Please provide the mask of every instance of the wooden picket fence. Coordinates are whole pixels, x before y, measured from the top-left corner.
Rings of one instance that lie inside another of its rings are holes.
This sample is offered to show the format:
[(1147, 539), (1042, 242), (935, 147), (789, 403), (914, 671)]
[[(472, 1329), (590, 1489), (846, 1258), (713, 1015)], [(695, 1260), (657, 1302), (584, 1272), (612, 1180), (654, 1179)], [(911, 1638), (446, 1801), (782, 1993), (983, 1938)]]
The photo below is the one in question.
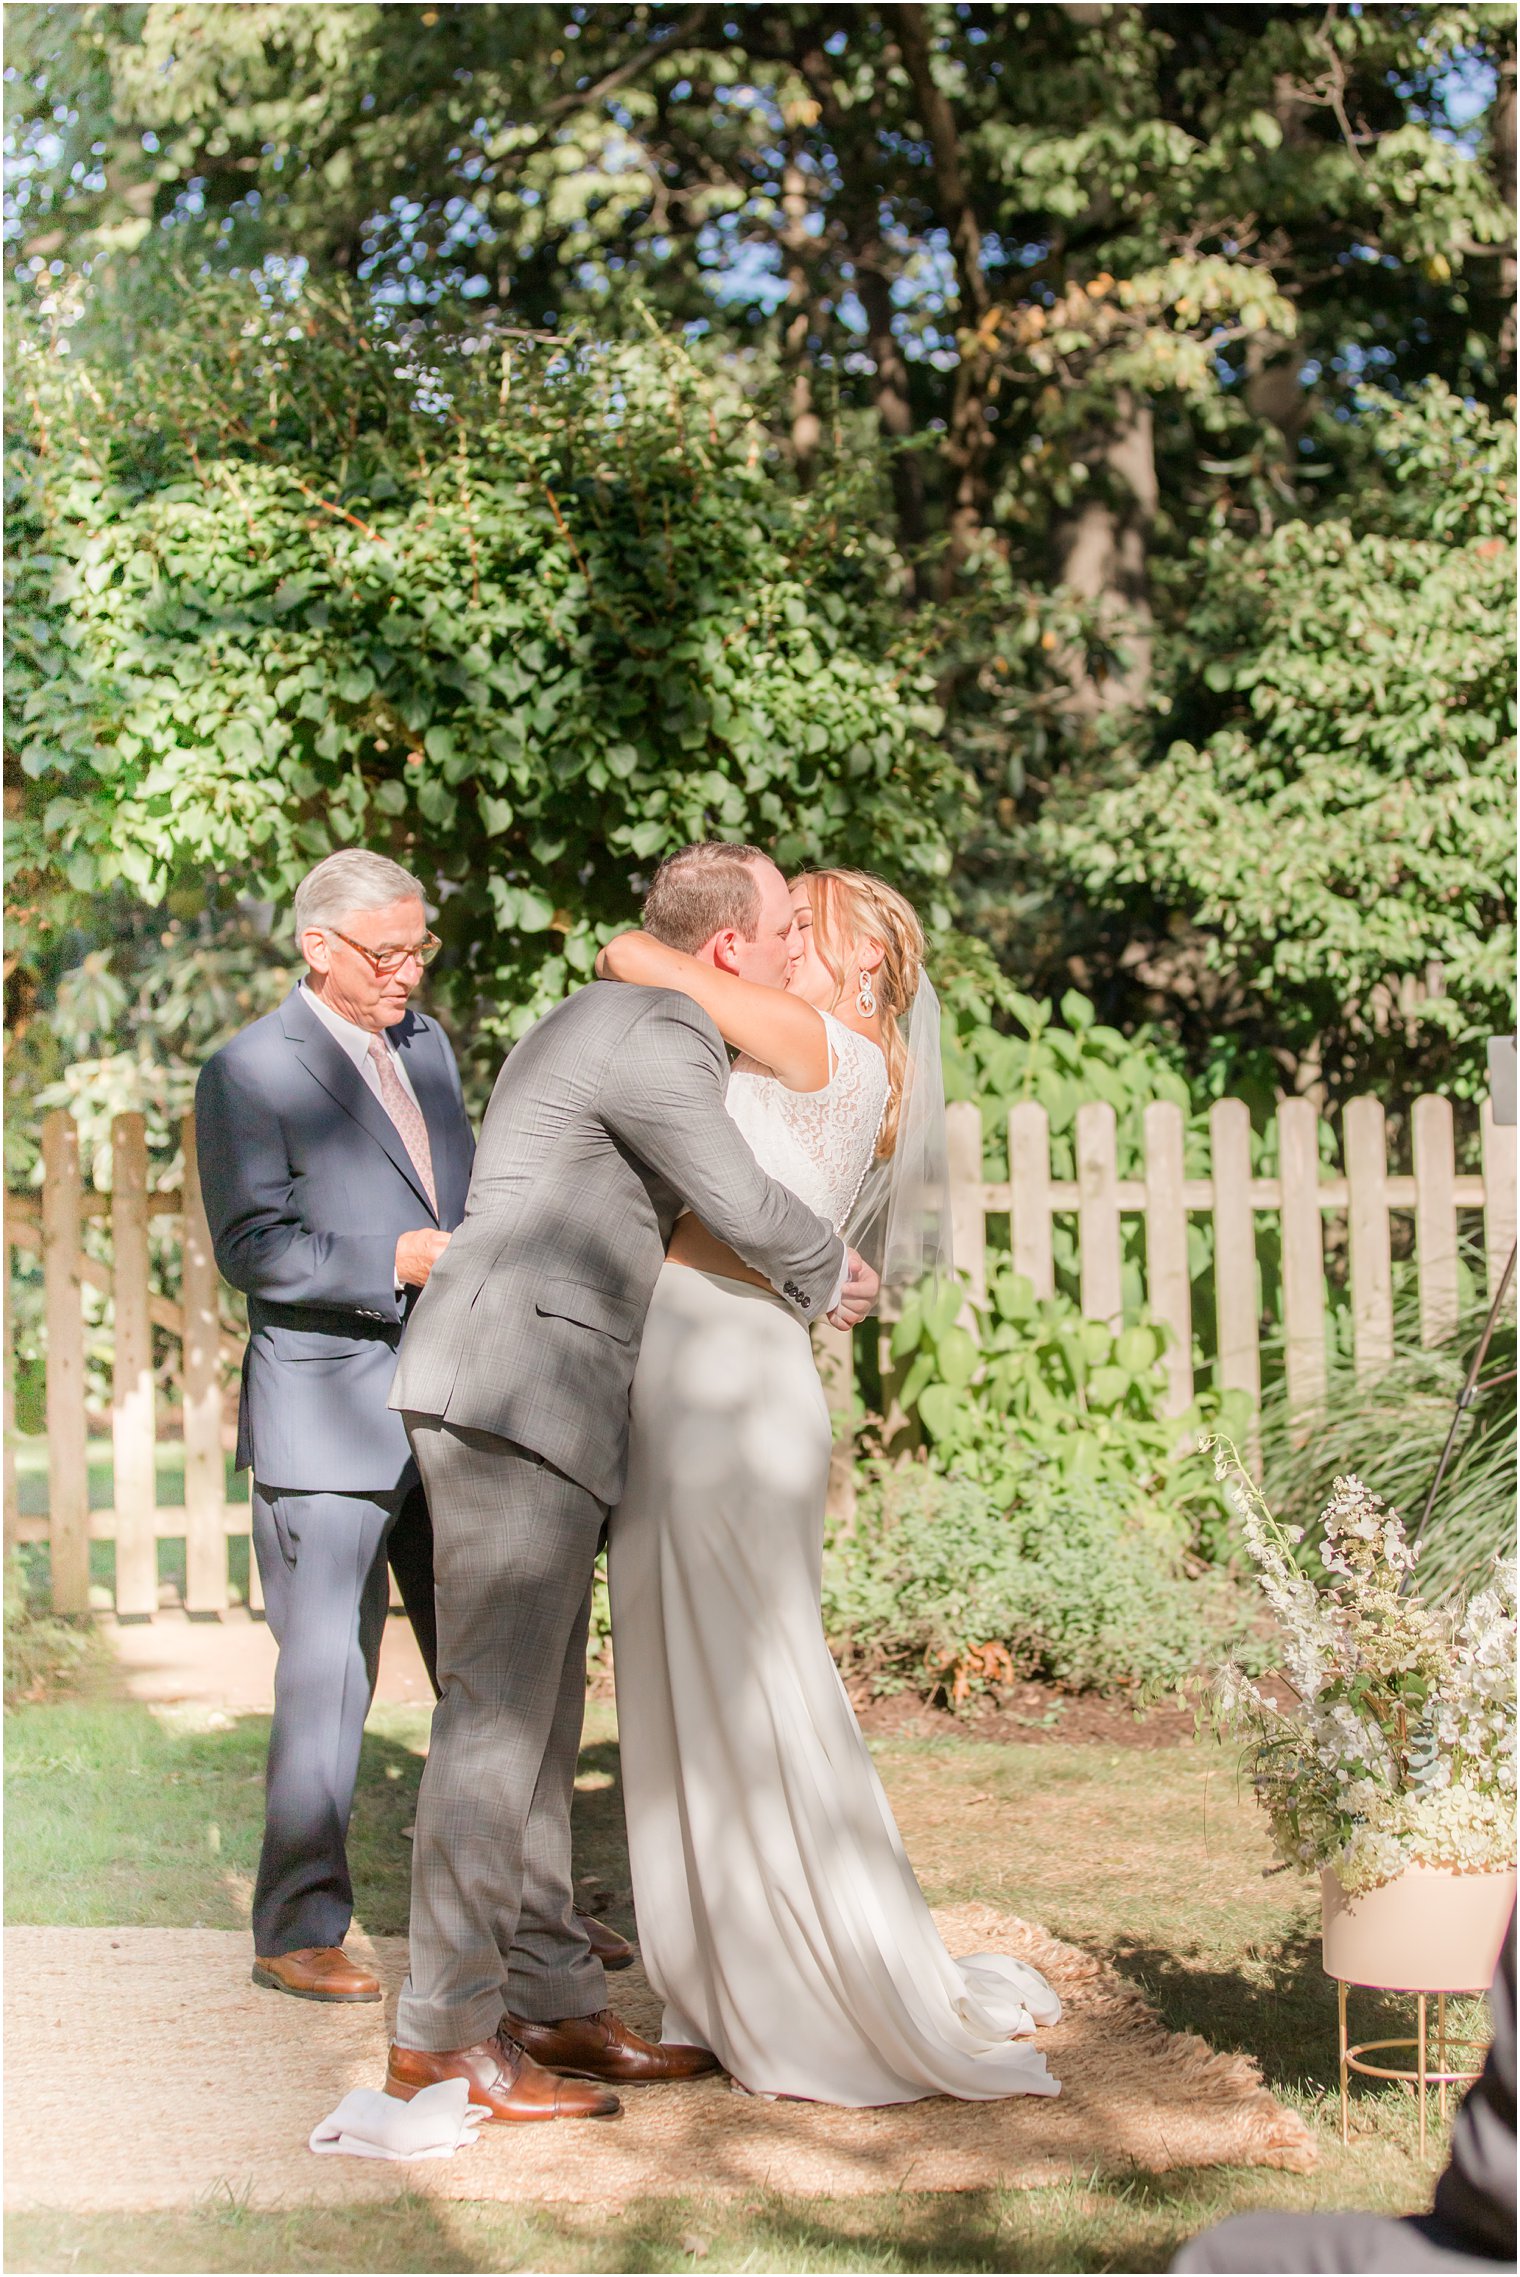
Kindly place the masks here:
[[(242, 1345), (220, 1327), (217, 1272), (197, 1179), (193, 1116), (184, 1119), (185, 1191), (151, 1191), (144, 1117), (120, 1115), (113, 1124), (112, 1187), (108, 1196), (82, 1187), (75, 1119), (59, 1109), (42, 1124), (42, 1190), (6, 1196), (7, 1282), (15, 1249), (41, 1251), (44, 1276), (48, 1517), (22, 1518), (13, 1451), (14, 1347), (5, 1339), (5, 1543), (41, 1538), (49, 1541), (53, 1605), (61, 1613), (89, 1609), (91, 1538), (115, 1542), (115, 1609), (120, 1616), (145, 1618), (159, 1609), (157, 1540), (174, 1535), (186, 1541), (185, 1609), (193, 1613), (222, 1613), (228, 1606), (228, 1532), (247, 1533), (247, 1508), (226, 1503), (225, 1432)], [(90, 1512), (83, 1292), (86, 1285), (109, 1297), (112, 1307), (112, 1509)], [(184, 1451), (184, 1509), (157, 1507), (157, 1428), (152, 1331), (157, 1325), (179, 1341)], [(180, 1236), (180, 1299), (176, 1303), (153, 1288), (148, 1229), (155, 1218), (176, 1220)], [(99, 1218), (111, 1224), (112, 1263), (109, 1269), (84, 1252), (83, 1223)]]
[[(1167, 1410), (1181, 1414), (1195, 1392), (1187, 1218), (1203, 1212), (1213, 1219), (1218, 1382), (1259, 1399), (1261, 1378), (1255, 1218), (1267, 1212), (1280, 1218), (1286, 1383), (1290, 1403), (1307, 1416), (1323, 1401), (1326, 1379), (1325, 1214), (1345, 1213), (1355, 1368), (1372, 1375), (1394, 1352), (1391, 1212), (1412, 1212), (1422, 1341), (1434, 1347), (1457, 1323), (1459, 1212), (1480, 1212), (1490, 1292), (1497, 1288), (1516, 1235), (1515, 1133), (1495, 1127), (1488, 1102), (1482, 1106), (1482, 1175), (1457, 1175), (1451, 1102), (1434, 1096), (1417, 1100), (1412, 1115), (1413, 1175), (1389, 1173), (1382, 1104), (1364, 1096), (1346, 1106), (1343, 1173), (1323, 1173), (1314, 1105), (1293, 1099), (1277, 1107), (1279, 1174), (1252, 1176), (1249, 1111), (1242, 1100), (1219, 1100), (1210, 1113), (1210, 1176), (1185, 1176), (1183, 1109), (1154, 1103), (1144, 1112), (1144, 1177), (1119, 1178), (1114, 1108), (1093, 1100), (1076, 1111), (1074, 1181), (1052, 1178), (1048, 1118), (1037, 1103), (1016, 1104), (1008, 1121), (1008, 1179), (985, 1179), (980, 1108), (964, 1102), (949, 1109), (955, 1253), (974, 1298), (986, 1295), (988, 1215), (1009, 1217), (1013, 1266), (1044, 1296), (1054, 1292), (1054, 1219), (1076, 1218), (1082, 1311), (1112, 1325), (1121, 1319), (1122, 1215), (1144, 1216), (1147, 1307), (1169, 1327)], [(49, 1541), (54, 1607), (68, 1613), (89, 1608), (91, 1539), (114, 1541), (117, 1616), (150, 1618), (159, 1607), (158, 1539), (185, 1540), (185, 1610), (215, 1616), (229, 1606), (228, 1536), (247, 1533), (247, 1506), (226, 1501), (225, 1472), (242, 1346), (220, 1327), (216, 1269), (195, 1173), (194, 1120), (184, 1123), (185, 1190), (151, 1190), (144, 1118), (127, 1113), (114, 1121), (111, 1193), (83, 1188), (74, 1118), (61, 1109), (44, 1120), (42, 1189), (6, 1197), (7, 1283), (14, 1250), (40, 1252), (44, 1274), (49, 1495), (47, 1519), (20, 1516), (13, 1446), (14, 1341), (5, 1338), (5, 1542)], [(89, 1511), (83, 1289), (88, 1285), (111, 1299), (113, 1508)], [(157, 1506), (154, 1327), (179, 1342), (185, 1473), (184, 1508)], [(852, 1406), (852, 1339), (822, 1330), (818, 1357), (840, 1422)], [(178, 1301), (152, 1286), (149, 1227), (167, 1219), (178, 1229), (181, 1265)], [(87, 1220), (110, 1222), (111, 1267), (86, 1254), (80, 1236)], [(841, 1433), (835, 1497), (847, 1494), (849, 1446)]]

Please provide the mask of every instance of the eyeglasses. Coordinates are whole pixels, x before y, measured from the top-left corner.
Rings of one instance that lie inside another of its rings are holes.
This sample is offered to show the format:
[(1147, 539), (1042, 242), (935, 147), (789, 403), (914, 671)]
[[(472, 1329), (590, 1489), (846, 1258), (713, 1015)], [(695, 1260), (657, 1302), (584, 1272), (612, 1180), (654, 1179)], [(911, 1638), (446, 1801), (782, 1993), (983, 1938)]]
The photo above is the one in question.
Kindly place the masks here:
[(376, 952), (334, 927), (328, 926), (325, 930), (354, 949), (368, 961), (377, 977), (387, 976), (395, 973), (410, 960), (415, 960), (420, 968), (428, 966), (437, 955), (442, 945), (440, 939), (428, 932), (420, 942), (402, 947), (385, 947)]

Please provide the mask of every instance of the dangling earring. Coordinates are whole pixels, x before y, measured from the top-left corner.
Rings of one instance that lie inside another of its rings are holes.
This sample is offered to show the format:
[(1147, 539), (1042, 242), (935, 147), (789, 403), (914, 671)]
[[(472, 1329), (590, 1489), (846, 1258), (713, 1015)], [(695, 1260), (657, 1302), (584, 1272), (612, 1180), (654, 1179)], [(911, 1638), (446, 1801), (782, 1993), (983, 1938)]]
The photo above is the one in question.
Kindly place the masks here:
[(857, 1008), (862, 1017), (871, 1018), (877, 1010), (877, 1001), (870, 969), (862, 968), (859, 974), (857, 998)]

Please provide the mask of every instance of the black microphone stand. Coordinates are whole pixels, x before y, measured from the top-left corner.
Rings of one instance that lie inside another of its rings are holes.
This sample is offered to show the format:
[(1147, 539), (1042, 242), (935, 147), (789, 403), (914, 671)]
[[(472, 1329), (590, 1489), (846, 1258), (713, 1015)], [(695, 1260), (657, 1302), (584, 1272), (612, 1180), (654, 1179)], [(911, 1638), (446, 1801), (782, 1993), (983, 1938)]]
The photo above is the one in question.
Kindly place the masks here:
[[(1514, 1379), (1516, 1371), (1512, 1369), (1480, 1383), (1479, 1379), (1502, 1308), (1516, 1270), (1516, 1246), (1512, 1244), (1510, 1255), (1492, 1302), (1463, 1387), (1458, 1397), (1444, 1446), (1420, 1517), (1409, 1538), (1411, 1550), (1416, 1546), (1430, 1516), (1447, 1469), (1461, 1422), (1478, 1396)], [(1407, 1572), (1403, 1580), (1408, 1583), (1410, 1576)]]

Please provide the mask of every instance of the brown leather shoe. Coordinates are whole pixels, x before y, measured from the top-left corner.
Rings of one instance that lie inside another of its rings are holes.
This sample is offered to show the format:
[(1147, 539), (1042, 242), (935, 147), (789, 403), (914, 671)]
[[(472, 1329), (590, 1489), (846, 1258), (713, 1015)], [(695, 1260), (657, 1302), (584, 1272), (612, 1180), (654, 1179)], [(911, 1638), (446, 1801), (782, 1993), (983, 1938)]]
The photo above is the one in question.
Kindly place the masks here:
[(413, 2050), (393, 2043), (389, 2052), (385, 2093), (400, 2100), (409, 2100), (425, 2087), (459, 2077), (468, 2080), (471, 2102), (486, 2107), (493, 2122), (526, 2122), (573, 2118), (606, 2118), (618, 2116), (621, 2107), (616, 2094), (558, 2077), (542, 2069), (505, 2030), (482, 2043), (443, 2053)]
[(509, 2014), (503, 2018), (503, 2028), (546, 2070), (570, 2077), (610, 2080), (626, 2084), (689, 2080), (722, 2070), (717, 2058), (709, 2050), (681, 2044), (655, 2045), (638, 2037), (610, 2008), (588, 2016), (538, 2023)]
[(352, 1962), (340, 1947), (303, 1949), (270, 1958), (256, 1958), (252, 1970), (252, 1983), (308, 2000), (333, 2003), (377, 2002), (382, 1997), (379, 1980)]
[(635, 1958), (634, 1947), (617, 1932), (579, 1908), (575, 1908), (575, 1916), (588, 1940), (593, 1954), (605, 1970), (618, 1970), (631, 1966)]

